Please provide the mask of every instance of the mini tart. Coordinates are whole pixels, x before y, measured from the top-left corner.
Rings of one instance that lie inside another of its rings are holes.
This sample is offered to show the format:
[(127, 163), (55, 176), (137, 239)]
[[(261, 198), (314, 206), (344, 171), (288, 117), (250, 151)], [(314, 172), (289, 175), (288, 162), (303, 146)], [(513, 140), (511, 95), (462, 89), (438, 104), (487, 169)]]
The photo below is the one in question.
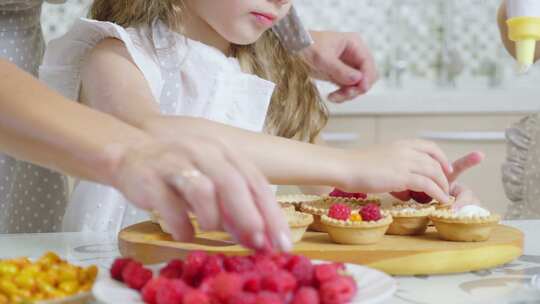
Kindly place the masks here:
[(368, 222), (364, 221), (353, 221), (349, 220), (345, 221), (331, 218), (326, 215), (321, 216), (321, 222), (325, 227), (331, 239), (335, 242), (341, 244), (347, 244), (364, 245), (377, 243), (382, 239), (392, 221), (392, 216), (387, 212), (383, 211), (382, 214), (383, 218), (377, 221), (372, 221)]
[(402, 204), (398, 206), (395, 206), (388, 210), (393, 219), (393, 221), (386, 233), (390, 235), (419, 235), (424, 234), (428, 226), (429, 220), (430, 222), (429, 216), (435, 211), (435, 207), (431, 206), (422, 206), (421, 204)]
[(445, 210), (437, 210), (430, 215), (430, 218), (433, 222), (438, 232), (441, 239), (449, 241), (468, 242), (475, 242), (488, 240), (492, 232), (493, 228), (497, 225), (500, 220), (500, 216), (495, 214), (482, 217), (477, 216), (469, 217), (459, 217), (451, 211)]
[(347, 203), (354, 204), (359, 206), (363, 206), (371, 203), (380, 206), (381, 204), (381, 199), (377, 196), (368, 194), (367, 198), (363, 199), (352, 198), (346, 197), (328, 196), (328, 195), (323, 197), (322, 199), (331, 203), (329, 204), (338, 203)]
[(307, 204), (312, 203), (318, 201), (319, 201), (323, 198), (321, 196), (313, 195), (308, 195), (299, 194), (295, 195), (285, 195), (277, 196), (277, 201), (282, 205), (293, 205), (297, 211), (300, 211), (300, 206), (303, 204)]
[(302, 238), (308, 227), (313, 221), (313, 216), (310, 214), (294, 211), (296, 210), (286, 210), (285, 213), (291, 233), (291, 239), (293, 243), (299, 242)]
[[(321, 232), (326, 232), (326, 226), (321, 224), (321, 215), (327, 215), (329, 209), (334, 202), (329, 201), (325, 199), (309, 203), (303, 203), (300, 208), (301, 212), (307, 213), (313, 215), (313, 223), (309, 226), (309, 230)], [(343, 203), (347, 205), (353, 210), (358, 210), (361, 206), (347, 202)]]

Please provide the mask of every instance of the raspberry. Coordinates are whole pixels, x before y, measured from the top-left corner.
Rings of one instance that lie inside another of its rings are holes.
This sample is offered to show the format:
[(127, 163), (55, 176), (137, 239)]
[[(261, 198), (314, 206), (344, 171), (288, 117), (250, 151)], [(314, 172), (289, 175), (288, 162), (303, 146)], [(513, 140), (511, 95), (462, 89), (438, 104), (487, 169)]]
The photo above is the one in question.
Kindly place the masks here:
[(355, 198), (353, 199), (366, 199), (367, 197), (368, 196), (364, 193), (351, 193), (343, 191), (339, 189), (335, 188), (329, 195), (329, 196), (334, 197)]
[(285, 253), (275, 253), (271, 255), (271, 257), (272, 261), (280, 268), (285, 268), (289, 261), (292, 256), (291, 254)]
[(144, 286), (144, 287), (141, 292), (142, 297), (145, 303), (150, 304), (156, 304), (157, 289), (158, 289), (160, 285), (168, 283), (168, 279), (163, 277), (157, 277), (152, 279)]
[(158, 276), (170, 279), (177, 279), (182, 277), (182, 271), (176, 268), (166, 267), (165, 267), (161, 269)]
[(129, 262), (134, 261), (130, 258), (117, 258), (113, 263), (110, 270), (110, 274), (113, 279), (120, 281), (122, 281), (122, 273), (124, 269), (128, 264)]
[(207, 257), (207, 259), (205, 264), (203, 265), (202, 270), (202, 277), (205, 278), (214, 276), (218, 274), (219, 273), (224, 271), (223, 260), (224, 259), (220, 256), (216, 255), (212, 255)]
[(261, 289), (261, 283), (262, 279), (260, 274), (254, 272), (252, 273), (246, 274), (244, 277), (244, 281), (243, 290), (249, 292), (258, 293)]
[(229, 298), (227, 304), (256, 304), (256, 298), (257, 298), (255, 294), (246, 292), (242, 292)]
[(215, 277), (210, 277), (203, 279), (203, 280), (198, 288), (198, 290), (204, 293), (209, 294), (211, 293), (213, 283), (215, 279)]
[(164, 283), (158, 286), (156, 296), (156, 304), (175, 304), (182, 303), (184, 296), (190, 289), (182, 280), (178, 279), (168, 280)]
[(433, 199), (425, 193), (424, 192), (420, 192), (410, 191), (411, 198), (415, 200), (415, 201), (419, 203), (424, 204), (430, 203)]
[(356, 292), (356, 284), (351, 277), (344, 276), (340, 276), (324, 283), (320, 286), (319, 293), (322, 304), (340, 304), (349, 303), (354, 296)]
[(183, 304), (209, 304), (212, 302), (211, 301), (208, 295), (198, 290), (190, 290), (188, 291), (187, 291), (183, 299)]
[(222, 272), (215, 277), (211, 285), (211, 294), (221, 301), (227, 301), (229, 298), (242, 292), (243, 281), (240, 275), (235, 273), (228, 273)]
[(254, 264), (252, 260), (248, 257), (234, 256), (232, 257), (226, 257), (224, 261), (224, 266), (226, 270), (230, 272), (241, 273), (253, 270)]
[(339, 276), (338, 271), (338, 267), (332, 264), (319, 264), (314, 267), (314, 277), (316, 281), (319, 285), (323, 283), (331, 280)]
[(319, 304), (319, 295), (317, 291), (317, 290), (312, 287), (301, 287), (296, 293), (291, 303), (292, 304)]
[(165, 267), (160, 270), (159, 275), (163, 277), (165, 277), (171, 279), (181, 278), (182, 277), (183, 267), (184, 264), (182, 260), (171, 260)]
[(142, 288), (152, 277), (152, 272), (148, 269), (144, 268), (141, 263), (132, 260), (128, 262), (128, 263), (124, 268), (122, 272), (122, 281), (131, 288), (138, 290), (142, 289)]
[(313, 266), (311, 262), (308, 258), (303, 256), (296, 255), (292, 256), (287, 266), (287, 270), (296, 278), (299, 286), (308, 286), (312, 285), (313, 281)]
[(182, 277), (186, 283), (190, 285), (195, 287), (199, 285), (202, 280), (202, 269), (208, 257), (206, 253), (202, 251), (192, 251), (187, 257), (184, 263), (183, 269), (183, 273)]
[(276, 293), (271, 292), (267, 291), (263, 291), (258, 294), (257, 293), (255, 304), (283, 304), (284, 302), (280, 296)]
[(254, 271), (258, 272), (259, 273), (271, 273), (278, 270), (280, 268), (269, 255), (256, 255), (252, 257), (253, 261), (255, 264)]
[(140, 290), (151, 280), (153, 275), (152, 271), (146, 268), (140, 267), (142, 268), (138, 268), (126, 279), (124, 281), (129, 287), (136, 290)]
[(377, 221), (381, 219), (382, 217), (379, 206), (375, 204), (369, 204), (365, 205), (360, 211), (361, 216), (364, 221)]
[(348, 206), (344, 204), (339, 203), (337, 204), (333, 204), (330, 208), (328, 212), (328, 216), (332, 218), (345, 221), (349, 219), (351, 212), (351, 208)]
[(262, 289), (270, 291), (275, 292), (284, 296), (288, 293), (296, 289), (297, 281), (295, 277), (287, 271), (282, 270), (277, 272), (267, 274), (262, 281)]

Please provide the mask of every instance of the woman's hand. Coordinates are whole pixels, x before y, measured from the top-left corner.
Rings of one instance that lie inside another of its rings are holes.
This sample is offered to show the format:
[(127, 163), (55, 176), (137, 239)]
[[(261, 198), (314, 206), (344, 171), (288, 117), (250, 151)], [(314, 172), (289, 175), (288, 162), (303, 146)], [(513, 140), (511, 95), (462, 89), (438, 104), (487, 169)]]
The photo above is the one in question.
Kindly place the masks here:
[(215, 140), (184, 134), (181, 141), (162, 141), (154, 140), (129, 147), (110, 147), (108, 153), (115, 154), (118, 160), (112, 184), (137, 206), (147, 210), (156, 210), (168, 226), (176, 240), (191, 241), (194, 235), (194, 230), (188, 215), (188, 211), (195, 213), (202, 230), (226, 230), (242, 244), (253, 249), (263, 249), (269, 246), (286, 251), (291, 249), (288, 224), (284, 218), (265, 177), (247, 160), (224, 144)]
[(438, 146), (432, 142), (421, 140), (408, 140), (393, 143), (389, 145), (378, 146), (362, 151), (356, 151), (350, 152), (343, 170), (350, 177), (346, 185), (337, 185), (346, 191), (375, 193), (394, 192), (409, 190), (425, 192), (429, 195), (443, 202), (449, 202), (449, 196), (450, 186), (447, 178), (453, 171), (446, 156)]
[(353, 99), (367, 92), (378, 79), (378, 74), (372, 54), (369, 48), (359, 35), (355, 33), (327, 32), (310, 31), (310, 33), (315, 43), (301, 52), (307, 62), (312, 68), (314, 78), (331, 81), (340, 88), (328, 96), (329, 100), (333, 102), (340, 103)]

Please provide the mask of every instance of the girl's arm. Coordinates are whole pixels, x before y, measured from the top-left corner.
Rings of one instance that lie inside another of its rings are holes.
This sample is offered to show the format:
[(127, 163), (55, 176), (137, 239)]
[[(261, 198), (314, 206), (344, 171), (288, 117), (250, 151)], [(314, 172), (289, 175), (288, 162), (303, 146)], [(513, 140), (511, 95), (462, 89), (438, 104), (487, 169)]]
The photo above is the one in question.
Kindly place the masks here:
[[(515, 58), (516, 54), (515, 53), (515, 43), (508, 38), (508, 27), (506, 23), (507, 19), (506, 1), (503, 1), (498, 11), (497, 19), (502, 41), (505, 47), (510, 54)], [(536, 50), (535, 55), (535, 61), (540, 59), (540, 42), (537, 42)]]
[[(302, 193), (307, 194), (318, 195), (322, 195), (329, 194), (333, 189), (332, 187), (324, 186), (301, 186), (299, 187)], [(320, 135), (318, 135), (315, 139), (314, 144), (322, 146), (326, 146), (326, 142), (322, 139)]]
[[(144, 129), (158, 137), (182, 139), (185, 135), (215, 136), (250, 160), (273, 184), (324, 185), (338, 187), (346, 191), (376, 193), (412, 189), (418, 191), (424, 191), (440, 201), (448, 202), (449, 185), (446, 176), (451, 170), (445, 155), (435, 144), (421, 140), (404, 141), (385, 146), (379, 146), (361, 150), (343, 150), (309, 144), (278, 137), (247, 131), (198, 118), (162, 116), (143, 76), (133, 63), (122, 42), (111, 38), (103, 41), (94, 49), (85, 62), (82, 73), (82, 100), (90, 105), (119, 117), (129, 123)], [(203, 160), (211, 151), (200, 150), (194, 157), (196, 161)]]

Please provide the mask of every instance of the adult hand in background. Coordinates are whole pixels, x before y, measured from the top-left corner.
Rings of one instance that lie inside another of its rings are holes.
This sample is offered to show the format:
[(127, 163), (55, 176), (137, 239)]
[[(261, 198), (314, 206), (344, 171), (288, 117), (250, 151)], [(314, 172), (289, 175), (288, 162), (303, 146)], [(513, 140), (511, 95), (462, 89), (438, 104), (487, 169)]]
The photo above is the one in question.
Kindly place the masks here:
[(360, 95), (365, 94), (378, 79), (378, 74), (372, 54), (369, 48), (359, 35), (355, 33), (347, 33), (323, 31), (311, 31), (310, 33), (315, 43), (301, 52), (303, 56), (312, 69), (312, 76), (318, 79), (330, 81), (340, 88), (329, 95), (328, 98), (331, 102), (340, 103), (353, 99)]

